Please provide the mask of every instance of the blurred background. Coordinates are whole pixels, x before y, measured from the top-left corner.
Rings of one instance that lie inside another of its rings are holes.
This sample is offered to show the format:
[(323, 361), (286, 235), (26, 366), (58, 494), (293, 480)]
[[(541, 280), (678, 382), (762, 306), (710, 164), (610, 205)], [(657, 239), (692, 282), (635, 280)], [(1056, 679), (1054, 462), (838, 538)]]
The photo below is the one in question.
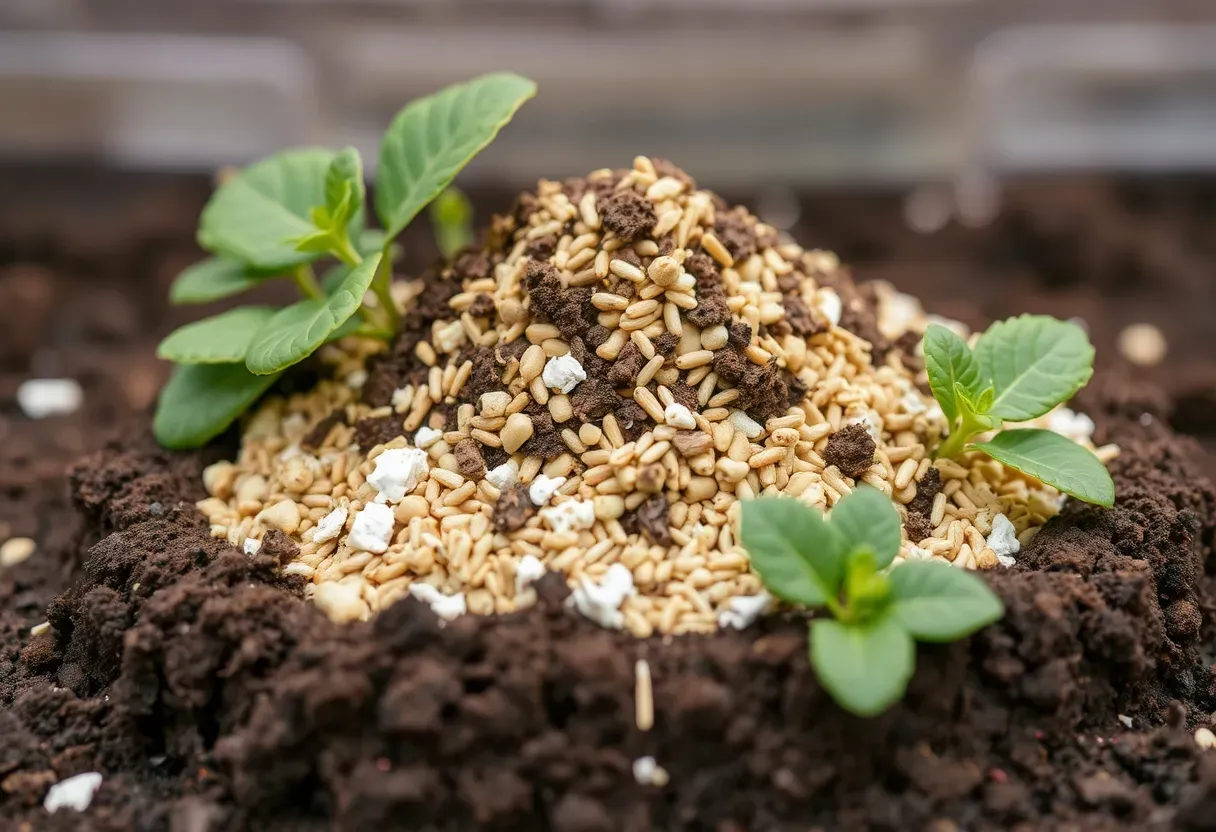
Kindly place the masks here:
[[(1209, 0), (511, 0), (0, 0), (0, 456), (10, 507), (0, 511), (0, 539), (42, 524), (27, 508), (60, 500), (62, 464), (152, 403), (166, 369), (151, 354), (161, 333), (208, 310), (171, 310), (163, 300), (170, 279), (200, 254), (193, 244), (194, 223), (216, 170), (294, 144), (354, 145), (373, 161), (379, 134), (406, 100), (484, 71), (507, 68), (537, 79), (541, 92), (457, 182), (474, 198), (480, 220), (509, 206), (512, 192), (535, 181), (629, 163), (636, 153), (667, 156), (700, 180), (811, 245), (836, 249), (862, 279), (883, 279), (924, 298), (929, 309), (977, 324), (1025, 310), (1084, 320), (1098, 346), (1100, 362), (1162, 387), (1173, 397), (1164, 412), (1177, 428), (1216, 443), (1216, 274), (1216, 2)], [(44, 378), (73, 380), (82, 388), (84, 407), (35, 415), (20, 396), (23, 383)], [(410, 269), (434, 257), (423, 227), (406, 232)]]

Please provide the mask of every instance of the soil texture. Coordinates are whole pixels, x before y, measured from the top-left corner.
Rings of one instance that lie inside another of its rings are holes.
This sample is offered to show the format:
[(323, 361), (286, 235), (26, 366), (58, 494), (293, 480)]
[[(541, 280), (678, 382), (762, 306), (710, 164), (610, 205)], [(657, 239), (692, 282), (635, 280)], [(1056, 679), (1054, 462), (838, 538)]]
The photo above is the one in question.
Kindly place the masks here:
[[(864, 722), (841, 713), (813, 678), (806, 656), (806, 619), (792, 615), (708, 637), (642, 641), (597, 627), (564, 609), (560, 581), (544, 581), (540, 606), (505, 618), (464, 617), (443, 627), (430, 611), (411, 599), (364, 624), (335, 625), (276, 572), (273, 554), (250, 558), (213, 539), (191, 503), (202, 495), (200, 468), (224, 447), (184, 457), (158, 451), (146, 434), (146, 411), (163, 371), (150, 357), (155, 337), (197, 310), (167, 314), (159, 302), (169, 279), (191, 257), (190, 224), (206, 187), (181, 181), (110, 208), (106, 233), (34, 204), (23, 218), (0, 217), (0, 310), (9, 339), (0, 358), (0, 522), (39, 543), (35, 556), (0, 575), (0, 828), (20, 830), (218, 830), (503, 829), (587, 832), (618, 830), (781, 830), (1216, 829), (1216, 757), (1199, 751), (1191, 735), (1216, 711), (1213, 546), (1216, 541), (1216, 500), (1198, 443), (1170, 431), (1181, 398), (1161, 395), (1117, 367), (1100, 374), (1078, 403), (1098, 424), (1097, 442), (1117, 441), (1124, 451), (1112, 467), (1120, 500), (1112, 511), (1072, 503), (1024, 549), (1012, 570), (985, 573), (1009, 609), (1005, 619), (962, 643), (921, 648), (908, 697), (882, 717)], [(1032, 276), (1007, 293), (976, 286), (976, 308), (938, 310), (973, 320), (1025, 310), (1069, 314), (1050, 305), (1059, 292), (1136, 298), (1108, 286), (1110, 262), (1095, 255), (1081, 281), (1064, 291), (1040, 280), (1055, 272), (1037, 260), (1019, 266)], [(76, 415), (35, 422), (19, 416), (11, 391), (29, 374), (76, 376), (85, 387), (86, 407)], [(41, 802), (51, 783), (86, 770), (106, 775), (89, 812), (45, 814)], [(635, 725), (635, 661), (646, 660), (654, 680), (655, 726), (644, 733)], [(1083, 225), (1063, 223), (1057, 257), (1100, 250)], [(1164, 283), (1182, 305), (1202, 292), (1181, 267)], [(638, 783), (633, 762), (649, 755), (668, 773), (665, 785)], [(11, 314), (19, 298), (46, 296), (44, 316)], [(828, 221), (806, 243), (849, 249)], [(890, 275), (903, 291), (923, 292), (914, 270)], [(78, 211), (88, 182), (64, 188)], [(1176, 227), (1151, 213), (1152, 224), (1165, 237)], [(34, 638), (29, 629), (44, 620), (50, 631)]]

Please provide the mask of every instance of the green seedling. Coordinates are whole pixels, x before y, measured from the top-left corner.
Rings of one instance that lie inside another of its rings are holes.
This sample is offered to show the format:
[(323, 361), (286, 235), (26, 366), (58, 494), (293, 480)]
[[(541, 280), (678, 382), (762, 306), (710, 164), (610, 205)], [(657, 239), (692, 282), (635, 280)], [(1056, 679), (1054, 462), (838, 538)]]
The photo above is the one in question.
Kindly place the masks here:
[(473, 226), (473, 207), (467, 197), (458, 189), (450, 187), (431, 203), (429, 213), (437, 245), (441, 254), (445, 260), (451, 261), (457, 253), (472, 243), (474, 239)]
[(890, 569), (901, 543), (901, 519), (888, 496), (865, 485), (838, 502), (827, 519), (815, 509), (790, 498), (765, 496), (742, 503), (741, 540), (766, 588), (777, 598), (808, 607), (826, 609), (830, 616), (817, 617), (810, 622), (810, 661), (822, 685), (842, 708), (865, 718), (882, 712), (902, 697), (915, 668), (915, 642), (947, 642), (963, 638), (1004, 615), (1003, 605), (983, 581), (971, 573), (940, 562), (910, 561)]
[[(327, 343), (352, 334), (391, 340), (398, 328), (399, 315), (389, 290), (395, 239), (412, 220), (447, 189), (459, 172), (491, 141), (535, 91), (535, 83), (510, 73), (486, 75), (407, 104), (395, 117), (382, 140), (376, 179), (375, 210), (383, 231), (366, 228), (366, 191), (362, 160), (353, 147), (337, 152), (316, 148), (287, 150), (249, 166), (219, 187), (201, 214), (198, 241), (213, 256), (183, 271), (170, 290), (174, 304), (207, 303), (243, 293), (273, 279), (292, 280), (301, 299), (285, 307), (246, 306), (187, 325), (170, 334), (159, 346), (158, 355), (178, 365), (160, 397), (154, 424), (157, 439), (172, 450), (199, 447), (226, 429), (288, 369)], [(466, 206), (445, 195), (442, 205), (445, 256), (468, 239)], [(334, 264), (320, 280), (313, 267), (324, 258)]]
[[(1094, 350), (1081, 327), (1046, 316), (1025, 315), (995, 323), (977, 339), (974, 349), (948, 328), (934, 324), (927, 327), (923, 341), (925, 362), (931, 388), (951, 428), (949, 433), (936, 454), (949, 459), (969, 450), (981, 451), (1005, 465), (1086, 502), (1109, 507), (1114, 503), (1114, 483), (1104, 464), (1088, 449), (1051, 431), (1031, 428), (1001, 429), (1006, 422), (1022, 422), (1040, 417), (1071, 398), (1092, 376)], [(976, 435), (999, 431), (986, 441), (972, 442)]]

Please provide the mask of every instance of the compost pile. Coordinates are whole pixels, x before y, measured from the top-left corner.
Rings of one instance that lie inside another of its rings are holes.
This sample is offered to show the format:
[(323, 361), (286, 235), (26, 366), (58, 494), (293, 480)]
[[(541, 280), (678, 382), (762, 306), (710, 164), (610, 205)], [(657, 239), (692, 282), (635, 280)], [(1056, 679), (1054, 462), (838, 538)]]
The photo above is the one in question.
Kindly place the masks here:
[[(657, 632), (682, 634), (748, 624), (769, 602), (737, 541), (740, 502), (761, 493), (784, 494), (824, 511), (862, 482), (890, 494), (903, 511), (905, 536), (900, 558), (934, 558), (969, 569), (1004, 564), (1061, 505), (1059, 493), (979, 455), (934, 462), (929, 451), (947, 430), (942, 409), (916, 385), (926, 383), (917, 351), (927, 318), (914, 298), (888, 291), (867, 309), (830, 252), (805, 251), (740, 208), (731, 209), (672, 165), (639, 157), (633, 169), (541, 185), (511, 216), (497, 218), (485, 247), (467, 252), (438, 274), (397, 285), (408, 309), (405, 328), (386, 354), (363, 342), (321, 352), (333, 378), (292, 396), (271, 396), (246, 426), (237, 463), (217, 462), (203, 473), (210, 497), (197, 504), (217, 535), (251, 555), (268, 539), (289, 574), (310, 578), (309, 594), (337, 621), (364, 619), (412, 592), (442, 615), (513, 612), (535, 600), (529, 585), (548, 569), (569, 575), (575, 608), (599, 623), (645, 637)], [(1093, 423), (1062, 408), (1040, 419), (1088, 442)]]
[[(1208, 573), (1216, 497), (1192, 468), (1195, 446), (1165, 429), (1165, 403), (1112, 382), (1094, 385), (1077, 406), (1097, 422), (1094, 440), (1121, 448), (1111, 467), (1120, 501), (1112, 511), (1055, 501), (1028, 485), (946, 470), (951, 493), (939, 500), (923, 447), (941, 432), (929, 398), (916, 388), (915, 314), (898, 319), (829, 256), (781, 242), (744, 212), (704, 198), (677, 169), (656, 169), (650, 182), (608, 172), (526, 193), (512, 216), (495, 221), (485, 248), (411, 285), (407, 325), (387, 353), (346, 346), (316, 362), (322, 380), (279, 391), (238, 435), (194, 455), (166, 454), (137, 430), (75, 466), (70, 485), (83, 528), (63, 549), (81, 564), (73, 586), (53, 601), (40, 635), (29, 635), (28, 578), (1, 580), (0, 813), (13, 828), (150, 829), (665, 829), (998, 829), (1072, 823), (1079, 828), (1210, 828), (1216, 775), (1191, 736), (1214, 709)], [(826, 506), (859, 479), (891, 491), (913, 527), (901, 554), (990, 563), (984, 539), (997, 509), (1007, 509), (1024, 542), (1015, 566), (984, 573), (1009, 610), (1005, 619), (962, 644), (922, 648), (907, 699), (869, 722), (842, 716), (813, 679), (802, 617), (765, 616), (746, 629), (718, 629), (722, 612), (759, 589), (731, 557), (728, 518), (736, 499), (771, 488)], [(349, 545), (358, 513), (373, 503), (378, 457), (423, 448), (430, 473), (395, 500), (383, 553)], [(628, 567), (635, 588), (615, 626), (566, 608), (570, 589), (607, 576), (607, 557)], [(50, 784), (86, 770), (105, 775), (88, 812), (45, 814), (41, 804)], [(479, 613), (443, 619), (409, 596), (407, 572)], [(515, 613), (519, 564), (529, 555), (560, 571), (530, 586), (536, 604)], [(636, 723), (636, 660), (651, 668), (655, 719), (649, 731)], [(562, 393), (571, 376), (544, 378), (550, 361), (572, 357), (586, 376)], [(506, 269), (519, 289), (519, 309), (490, 299)], [(807, 376), (769, 363), (775, 355), (831, 383), (819, 402)], [(562, 282), (561, 270), (612, 282), (611, 292)], [(640, 784), (634, 762), (650, 756), (667, 776)], [(808, 396), (819, 416), (791, 420), (790, 408)], [(317, 531), (338, 507), (347, 512), (332, 538)], [(706, 633), (668, 640), (638, 639), (653, 631)], [(526, 437), (506, 430), (515, 413), (529, 417)], [(484, 345), (517, 326), (506, 350)], [(539, 501), (528, 485), (560, 481)], [(430, 552), (432, 564), (391, 558)]]

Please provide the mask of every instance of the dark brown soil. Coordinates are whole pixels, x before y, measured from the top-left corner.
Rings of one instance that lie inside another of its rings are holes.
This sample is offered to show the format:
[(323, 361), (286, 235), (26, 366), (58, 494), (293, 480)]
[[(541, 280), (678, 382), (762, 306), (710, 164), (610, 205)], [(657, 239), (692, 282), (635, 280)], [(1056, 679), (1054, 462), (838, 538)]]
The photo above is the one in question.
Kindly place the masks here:
[[(51, 226), (38, 247), (0, 235), (0, 310), (18, 263), (48, 267), (55, 310), (106, 286), (135, 311), (107, 336), (82, 303), (76, 318), (51, 315), (3, 369), (7, 392), (47, 349), (64, 375), (98, 364), (85, 412), (65, 419), (26, 422), (10, 403), (0, 414), (0, 520), (40, 541), (39, 555), (0, 576), (0, 828), (21, 830), (456, 829), (617, 830), (783, 830), (1216, 829), (1216, 764), (1197, 750), (1190, 734), (1216, 709), (1211, 551), (1216, 537), (1216, 493), (1197, 472), (1202, 451), (1167, 430), (1173, 402), (1116, 372), (1101, 374), (1080, 403), (1099, 423), (1099, 438), (1125, 448), (1113, 469), (1120, 499), (1114, 511), (1071, 505), (1019, 557), (1019, 567), (987, 576), (1010, 610), (1005, 619), (962, 644), (922, 648), (907, 700), (878, 719), (862, 722), (839, 712), (816, 683), (806, 660), (805, 623), (796, 616), (710, 637), (641, 642), (601, 629), (563, 609), (559, 582), (547, 581), (541, 607), (502, 620), (465, 617), (442, 628), (428, 609), (407, 600), (366, 624), (335, 626), (276, 574), (273, 553), (251, 559), (212, 539), (189, 503), (200, 496), (201, 455), (169, 457), (142, 435), (100, 446), (110, 426), (142, 419), (120, 379), (150, 363), (148, 339), (171, 325), (158, 305), (165, 279), (189, 253), (188, 219), (174, 227), (168, 210), (95, 251), (70, 249), (74, 227)], [(45, 815), (40, 802), (52, 781), (89, 769), (107, 776), (88, 813)], [(647, 658), (655, 681), (656, 725), (648, 734), (636, 730), (633, 711), (634, 659)], [(671, 774), (666, 787), (640, 786), (631, 761), (649, 753)], [(70, 459), (100, 447), (73, 469), (70, 507), (61, 473)], [(178, 218), (201, 192), (184, 187), (173, 193)], [(966, 311), (968, 317), (1017, 311), (1013, 292), (1007, 306)], [(49, 619), (53, 632), (32, 640), (28, 627)]]

